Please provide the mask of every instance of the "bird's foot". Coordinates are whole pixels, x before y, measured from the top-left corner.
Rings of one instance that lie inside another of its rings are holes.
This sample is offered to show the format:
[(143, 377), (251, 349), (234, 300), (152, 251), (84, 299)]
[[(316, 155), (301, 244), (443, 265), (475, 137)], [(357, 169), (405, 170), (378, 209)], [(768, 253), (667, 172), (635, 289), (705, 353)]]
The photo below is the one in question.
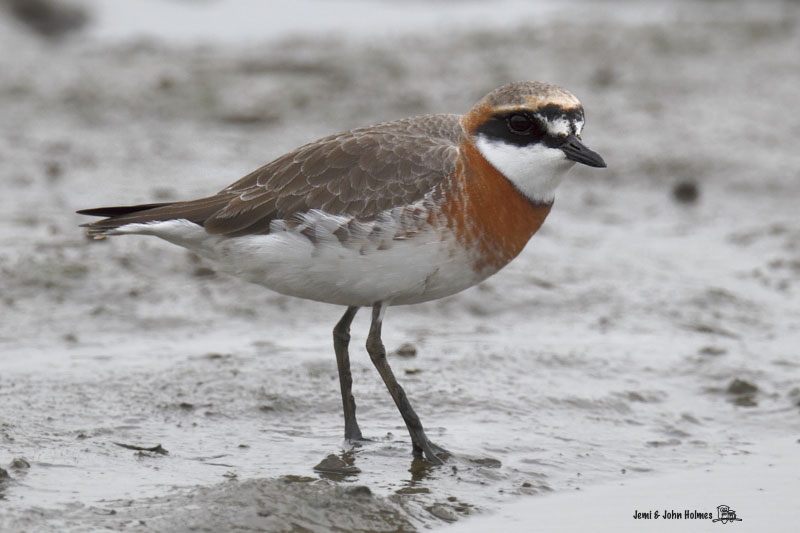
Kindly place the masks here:
[(418, 439), (422, 442), (413, 442), (414, 455), (421, 456), (424, 460), (433, 465), (441, 465), (452, 455), (445, 449), (433, 443), (425, 437), (422, 439)]
[(344, 441), (348, 446), (355, 447), (360, 447), (362, 444), (374, 442), (374, 439), (367, 438), (362, 436), (352, 438), (354, 437), (345, 437)]
[(360, 429), (356, 428), (355, 430), (345, 432), (344, 447), (350, 449), (356, 448), (360, 448), (363, 444), (373, 442), (373, 439), (365, 438), (361, 433)]
[(362, 441), (369, 440), (364, 438), (361, 431), (359, 426), (355, 420), (349, 421), (346, 420), (345, 426), (344, 437), (346, 442), (351, 443), (356, 443)]

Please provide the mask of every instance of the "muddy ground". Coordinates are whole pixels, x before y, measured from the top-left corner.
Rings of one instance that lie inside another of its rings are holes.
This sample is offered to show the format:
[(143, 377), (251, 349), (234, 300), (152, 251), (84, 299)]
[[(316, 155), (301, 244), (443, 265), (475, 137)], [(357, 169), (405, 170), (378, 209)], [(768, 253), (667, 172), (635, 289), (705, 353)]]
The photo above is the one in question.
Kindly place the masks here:
[[(655, 4), (631, 17), (624, 3), (581, 4), (495, 28), (415, 32), (389, 38), (299, 35), (242, 43), (191, 44), (141, 38), (100, 39), (85, 33), (45, 39), (4, 16), (0, 22), (0, 423), (0, 531), (413, 531), (499, 510), (515, 499), (565, 494), (607, 483), (708, 469), (727, 458), (800, 448), (800, 169), (798, 95), (800, 74), (800, 3), (760, 5), (700, 2)], [(388, 311), (383, 337), (390, 351), (410, 342), (417, 355), (390, 359), (432, 438), (454, 454), (445, 466), (433, 468), (414, 460), (402, 422), (362, 347), (368, 324), (365, 312), (354, 322), (351, 354), (361, 428), (374, 442), (346, 453), (341, 447), (341, 408), (330, 332), (343, 309), (281, 296), (221, 275), (183, 249), (144, 236), (88, 241), (74, 210), (101, 205), (183, 199), (208, 194), (303, 142), (350, 127), (427, 112), (463, 112), (490, 89), (517, 78), (547, 80), (567, 87), (583, 101), (588, 119), (583, 139), (609, 162), (607, 171), (577, 168), (560, 189), (552, 215), (515, 263), (481, 285), (441, 301)], [(333, 474), (313, 469), (332, 453), (348, 468)], [(747, 471), (758, 481), (764, 472), (758, 467)]]

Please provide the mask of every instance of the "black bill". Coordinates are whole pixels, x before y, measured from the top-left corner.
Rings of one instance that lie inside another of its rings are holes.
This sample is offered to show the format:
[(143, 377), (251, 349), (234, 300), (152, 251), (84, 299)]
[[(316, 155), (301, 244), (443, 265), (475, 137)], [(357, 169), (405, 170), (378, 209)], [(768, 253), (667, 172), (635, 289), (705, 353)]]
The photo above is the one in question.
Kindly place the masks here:
[(566, 155), (567, 159), (593, 167), (605, 168), (607, 165), (601, 156), (584, 145), (576, 136), (572, 135), (567, 140), (560, 148)]

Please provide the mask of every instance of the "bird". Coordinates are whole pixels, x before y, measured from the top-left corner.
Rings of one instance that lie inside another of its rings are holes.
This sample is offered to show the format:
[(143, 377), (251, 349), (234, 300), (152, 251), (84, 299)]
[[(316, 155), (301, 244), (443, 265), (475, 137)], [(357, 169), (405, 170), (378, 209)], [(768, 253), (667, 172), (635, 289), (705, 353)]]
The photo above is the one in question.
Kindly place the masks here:
[(466, 114), (430, 114), (391, 121), (338, 133), (310, 142), (270, 162), (213, 195), (195, 200), (85, 209), (77, 213), (105, 218), (84, 225), (90, 238), (127, 234), (152, 235), (186, 248), (211, 261), (219, 269), (282, 294), (347, 307), (332, 332), (343, 407), (345, 441), (354, 445), (365, 440), (357, 421), (349, 356), (350, 326), (360, 307), (372, 308), (366, 349), (408, 428), (414, 457), (440, 465), (450, 453), (430, 440), (388, 362), (380, 332), (388, 306), (415, 304), (445, 297), (472, 287), (500, 270), (521, 252), (551, 211), (557, 186), (575, 163), (601, 168), (607, 167), (602, 157), (582, 143), (585, 110), (570, 91), (549, 83), (526, 81), (507, 83), (483, 96)]

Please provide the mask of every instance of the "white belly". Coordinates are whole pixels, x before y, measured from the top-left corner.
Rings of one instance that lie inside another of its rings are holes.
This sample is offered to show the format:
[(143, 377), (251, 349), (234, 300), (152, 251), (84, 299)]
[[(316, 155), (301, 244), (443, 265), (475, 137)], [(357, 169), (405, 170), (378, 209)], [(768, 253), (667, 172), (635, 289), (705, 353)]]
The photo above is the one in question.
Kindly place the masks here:
[(155, 235), (192, 250), (209, 259), (222, 270), (286, 295), (347, 306), (370, 306), (379, 301), (389, 302), (394, 305), (410, 304), (436, 299), (456, 293), (477, 283), (493, 272), (475, 272), (473, 256), (450, 234), (430, 229), (402, 239), (369, 239), (369, 228), (362, 234), (353, 236), (344, 243), (328, 232), (317, 231), (313, 240), (294, 229), (276, 229), (268, 234), (226, 238), (207, 234), (202, 227), (184, 219), (147, 224), (132, 224), (118, 228), (118, 233), (134, 233)]

